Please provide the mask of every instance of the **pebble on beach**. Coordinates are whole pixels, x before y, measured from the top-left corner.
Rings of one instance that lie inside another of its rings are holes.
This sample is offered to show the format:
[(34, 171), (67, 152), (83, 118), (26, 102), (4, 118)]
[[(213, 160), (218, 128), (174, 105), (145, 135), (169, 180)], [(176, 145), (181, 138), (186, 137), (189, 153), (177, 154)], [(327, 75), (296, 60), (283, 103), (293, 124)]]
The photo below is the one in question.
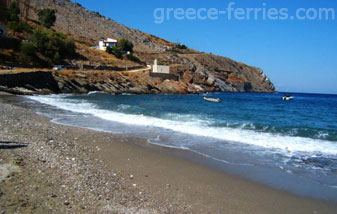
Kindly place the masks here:
[(185, 206), (176, 206), (172, 210), (172, 205), (165, 202), (158, 203), (157, 199), (151, 197), (135, 184), (129, 182), (135, 178), (133, 174), (129, 174), (129, 179), (123, 178), (121, 173), (117, 173), (106, 170), (106, 165), (93, 154), (101, 149), (97, 146), (86, 146), (78, 140), (78, 136), (91, 142), (95, 140), (104, 142), (104, 136), (111, 136), (109, 134), (78, 128), (52, 124), (47, 117), (35, 114), (33, 110), (0, 103), (0, 140), (6, 142), (13, 142), (12, 145), (16, 145), (20, 148), (8, 150), (0, 150), (1, 163), (15, 163), (20, 169), (3, 182), (0, 191), (0, 208), (4, 208), (4, 213), (20, 213), (19, 209), (28, 209), (21, 213), (32, 213), (39, 209), (43, 211), (39, 213), (47, 213), (53, 210), (57, 213), (83, 213), (84, 208), (86, 213), (119, 213), (119, 209), (126, 213), (137, 213), (139, 209), (144, 213), (188, 213)]

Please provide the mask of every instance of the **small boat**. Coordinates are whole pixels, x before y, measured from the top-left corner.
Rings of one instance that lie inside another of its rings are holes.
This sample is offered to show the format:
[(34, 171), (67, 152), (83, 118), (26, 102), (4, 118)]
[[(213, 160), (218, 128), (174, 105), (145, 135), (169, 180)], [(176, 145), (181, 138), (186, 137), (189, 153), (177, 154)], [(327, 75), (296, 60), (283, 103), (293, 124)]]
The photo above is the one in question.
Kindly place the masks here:
[(219, 98), (210, 98), (204, 97), (204, 99), (205, 101), (219, 103), (223, 101)]
[(281, 99), (284, 101), (288, 101), (294, 99), (294, 97), (290, 95), (286, 95), (285, 97), (284, 95)]

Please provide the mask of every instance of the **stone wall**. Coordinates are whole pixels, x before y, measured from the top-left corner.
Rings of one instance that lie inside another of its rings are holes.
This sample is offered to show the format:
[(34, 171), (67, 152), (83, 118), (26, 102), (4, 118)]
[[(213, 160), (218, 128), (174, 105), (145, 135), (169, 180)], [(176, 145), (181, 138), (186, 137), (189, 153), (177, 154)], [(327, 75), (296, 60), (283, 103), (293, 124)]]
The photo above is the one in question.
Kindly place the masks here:
[(179, 77), (173, 74), (162, 73), (158, 73), (150, 72), (150, 77), (156, 78), (160, 78), (164, 80), (168, 79), (170, 80), (179, 81)]

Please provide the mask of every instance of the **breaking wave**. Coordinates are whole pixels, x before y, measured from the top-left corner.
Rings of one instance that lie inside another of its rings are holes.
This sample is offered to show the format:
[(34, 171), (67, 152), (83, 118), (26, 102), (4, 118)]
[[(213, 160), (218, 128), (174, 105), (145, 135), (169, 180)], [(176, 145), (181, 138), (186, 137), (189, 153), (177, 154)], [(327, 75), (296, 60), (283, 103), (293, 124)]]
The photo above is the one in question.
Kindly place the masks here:
[[(328, 141), (321, 139), (315, 139), (303, 137), (287, 135), (276, 133), (272, 133), (256, 131), (253, 124), (245, 124), (236, 128), (230, 127), (226, 127), (212, 126), (212, 122), (199, 118), (194, 115), (188, 115), (166, 114), (165, 119), (141, 114), (128, 114), (104, 109), (100, 109), (97, 105), (85, 101), (66, 99), (67, 95), (50, 95), (48, 96), (31, 96), (30, 99), (62, 109), (74, 112), (92, 115), (102, 119), (132, 125), (154, 127), (166, 129), (181, 133), (224, 140), (229, 143), (239, 143), (252, 145), (269, 149), (279, 150), (285, 153), (295, 153), (299, 152), (304, 153), (310, 153), (332, 155), (337, 155), (337, 143), (332, 141)], [(120, 105), (119, 109), (131, 108), (130, 106)], [(322, 132), (321, 135), (326, 138), (326, 133)], [(248, 126), (251, 129), (243, 129)]]

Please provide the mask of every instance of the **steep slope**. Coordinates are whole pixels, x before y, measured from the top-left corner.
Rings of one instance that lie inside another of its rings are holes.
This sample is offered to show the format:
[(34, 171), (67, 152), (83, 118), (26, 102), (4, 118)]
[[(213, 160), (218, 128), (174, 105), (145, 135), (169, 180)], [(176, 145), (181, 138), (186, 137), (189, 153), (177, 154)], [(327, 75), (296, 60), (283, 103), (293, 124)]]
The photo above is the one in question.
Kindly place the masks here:
[(143, 61), (150, 65), (156, 57), (163, 63), (171, 66), (172, 72), (180, 77), (180, 82), (171, 85), (179, 85), (180, 93), (194, 93), (208, 91), (258, 92), (275, 92), (275, 87), (266, 76), (261, 69), (243, 64), (224, 57), (202, 53), (189, 49), (184, 50), (177, 48), (175, 44), (152, 35), (127, 27), (108, 18), (102, 16), (98, 13), (89, 11), (80, 5), (67, 0), (21, 0), (19, 2), (25, 17), (32, 20), (37, 20), (37, 12), (43, 8), (53, 8), (57, 10), (57, 21), (54, 28), (57, 30), (71, 35), (77, 39), (89, 45), (95, 45), (99, 39), (105, 37), (122, 38), (126, 38), (134, 42), (136, 55)]

